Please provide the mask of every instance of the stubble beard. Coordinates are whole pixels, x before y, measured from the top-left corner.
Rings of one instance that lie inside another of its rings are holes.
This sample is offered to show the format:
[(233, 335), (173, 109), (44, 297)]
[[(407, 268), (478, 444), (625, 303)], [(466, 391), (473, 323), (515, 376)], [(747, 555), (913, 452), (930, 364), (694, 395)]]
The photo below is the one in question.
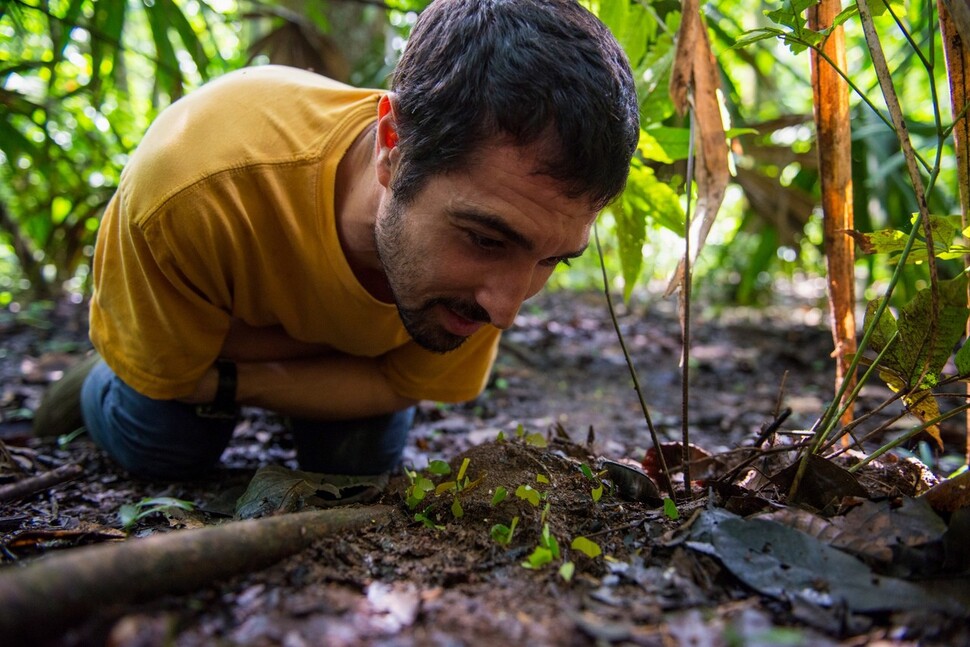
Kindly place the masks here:
[(444, 354), (458, 349), (468, 338), (452, 334), (436, 322), (435, 307), (441, 305), (468, 319), (476, 321), (488, 321), (488, 313), (477, 304), (470, 304), (457, 298), (445, 297), (432, 298), (416, 307), (406, 305), (408, 293), (414, 287), (408, 282), (420, 274), (419, 269), (421, 260), (407, 240), (403, 205), (392, 196), (385, 215), (375, 225), (375, 238), (377, 253), (385, 274), (401, 320), (407, 332), (418, 345), (432, 352)]

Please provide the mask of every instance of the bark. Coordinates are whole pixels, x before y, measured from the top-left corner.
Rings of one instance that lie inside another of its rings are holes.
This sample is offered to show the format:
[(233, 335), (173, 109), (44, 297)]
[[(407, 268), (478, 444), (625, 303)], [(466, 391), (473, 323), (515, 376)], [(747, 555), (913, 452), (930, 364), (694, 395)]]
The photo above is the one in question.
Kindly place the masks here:
[[(836, 394), (846, 379), (852, 387), (856, 376), (847, 375), (852, 356), (857, 350), (855, 317), (854, 264), (855, 260), (853, 242), (845, 232), (854, 228), (852, 193), (851, 141), (849, 106), (849, 88), (833, 66), (847, 70), (844, 33), (840, 26), (833, 30), (822, 46), (822, 50), (832, 63), (827, 62), (817, 51), (812, 50), (811, 64), (823, 215), (823, 232), (827, 266), (828, 295), (836, 364), (835, 387)], [(816, 31), (828, 28), (841, 10), (841, 0), (822, 0), (819, 4), (809, 9), (809, 26)], [(842, 421), (846, 425), (853, 417), (852, 407), (848, 407)]]
[(0, 634), (6, 644), (29, 644), (55, 635), (71, 624), (109, 604), (128, 603), (171, 593), (185, 593), (230, 576), (263, 568), (304, 549), (318, 539), (338, 531), (351, 531), (388, 520), (394, 509), (382, 506), (304, 512), (230, 523), (196, 530), (185, 530), (112, 544), (75, 549), (47, 557), (21, 568), (10, 566), (0, 573)]
[[(970, 121), (965, 111), (970, 92), (970, 53), (965, 43), (965, 39), (970, 37), (970, 10), (964, 0), (938, 0), (938, 11), (950, 86), (951, 106), (954, 122), (953, 133), (957, 162), (959, 194), (962, 218), (962, 226), (965, 231), (970, 224), (970, 146)], [(970, 465), (970, 412), (968, 412), (967, 421), (965, 460)], [(970, 383), (966, 383), (966, 393), (970, 397)], [(970, 265), (970, 257), (966, 257), (965, 264)], [(966, 332), (970, 335), (970, 321)]]

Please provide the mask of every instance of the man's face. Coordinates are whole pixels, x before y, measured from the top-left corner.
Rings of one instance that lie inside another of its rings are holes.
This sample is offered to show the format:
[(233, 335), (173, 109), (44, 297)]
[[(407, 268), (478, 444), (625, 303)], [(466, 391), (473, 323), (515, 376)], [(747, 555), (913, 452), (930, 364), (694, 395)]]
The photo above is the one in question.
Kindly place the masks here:
[(471, 169), (431, 178), (410, 204), (404, 205), (388, 193), (378, 213), (375, 234), (378, 253), (405, 327), (418, 344), (437, 353), (454, 350), (485, 323), (504, 329), (510, 327), (523, 301), (540, 290), (557, 264), (581, 254), (588, 244), (589, 230), (596, 214), (584, 199), (567, 198), (552, 178), (532, 173), (536, 160), (528, 150), (509, 146), (484, 148)]

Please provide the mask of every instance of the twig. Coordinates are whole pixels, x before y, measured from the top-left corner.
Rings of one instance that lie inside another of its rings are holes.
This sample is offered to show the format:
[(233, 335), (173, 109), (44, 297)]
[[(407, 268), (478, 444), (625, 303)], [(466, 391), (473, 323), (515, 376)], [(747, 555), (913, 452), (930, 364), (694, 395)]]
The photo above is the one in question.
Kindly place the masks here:
[(660, 440), (652, 421), (632, 358), (629, 353), (625, 340), (619, 325), (609, 287), (609, 282), (602, 250), (598, 233), (598, 228), (594, 223), (594, 236), (599, 256), (605, 294), (610, 315), (616, 334), (633, 382), (634, 386), (660, 465), (665, 487), (672, 498), (674, 497), (674, 490), (668, 467), (662, 451)]
[(763, 429), (757, 438), (753, 447), (760, 448), (762, 444), (776, 432), (783, 423), (792, 413), (792, 410), (789, 406), (779, 413), (774, 420)]
[(773, 411), (773, 415), (776, 417), (781, 414), (787, 380), (790, 372), (786, 369), (783, 374), (779, 387), (777, 399)]
[(643, 525), (651, 517), (647, 517), (616, 527), (607, 528), (603, 530), (583, 535), (588, 538), (592, 537), (605, 535), (617, 532), (633, 529)]
[(74, 479), (83, 473), (83, 468), (76, 464), (67, 464), (45, 473), (9, 484), (0, 487), (0, 502), (4, 502), (25, 497), (59, 484)]

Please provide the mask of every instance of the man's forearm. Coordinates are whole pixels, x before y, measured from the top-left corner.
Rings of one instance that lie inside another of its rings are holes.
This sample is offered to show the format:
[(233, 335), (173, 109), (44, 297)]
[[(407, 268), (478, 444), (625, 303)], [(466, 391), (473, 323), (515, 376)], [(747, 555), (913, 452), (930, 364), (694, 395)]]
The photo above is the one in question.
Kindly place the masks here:
[[(338, 420), (382, 415), (412, 406), (416, 401), (398, 395), (380, 370), (377, 359), (356, 357), (334, 353), (306, 359), (237, 362), (237, 404), (266, 408), (283, 414), (307, 419)], [(218, 378), (215, 368), (210, 368), (200, 382), (194, 394), (183, 401), (194, 403), (205, 403), (214, 400)]]
[(309, 359), (238, 363), (238, 380), (237, 403), (265, 408), (295, 417), (337, 420), (386, 414), (412, 406), (416, 401), (398, 395), (381, 371), (376, 359), (333, 354)]
[[(280, 326), (252, 327), (234, 318), (219, 355), (237, 363), (236, 404), (266, 408), (283, 414), (310, 419), (339, 420), (386, 414), (412, 406), (416, 401), (398, 395), (380, 370), (378, 360), (341, 354), (323, 345), (303, 342), (290, 338)], [(194, 393), (183, 401), (194, 403), (209, 403), (215, 398), (218, 376), (214, 367), (208, 370), (198, 384)]]

